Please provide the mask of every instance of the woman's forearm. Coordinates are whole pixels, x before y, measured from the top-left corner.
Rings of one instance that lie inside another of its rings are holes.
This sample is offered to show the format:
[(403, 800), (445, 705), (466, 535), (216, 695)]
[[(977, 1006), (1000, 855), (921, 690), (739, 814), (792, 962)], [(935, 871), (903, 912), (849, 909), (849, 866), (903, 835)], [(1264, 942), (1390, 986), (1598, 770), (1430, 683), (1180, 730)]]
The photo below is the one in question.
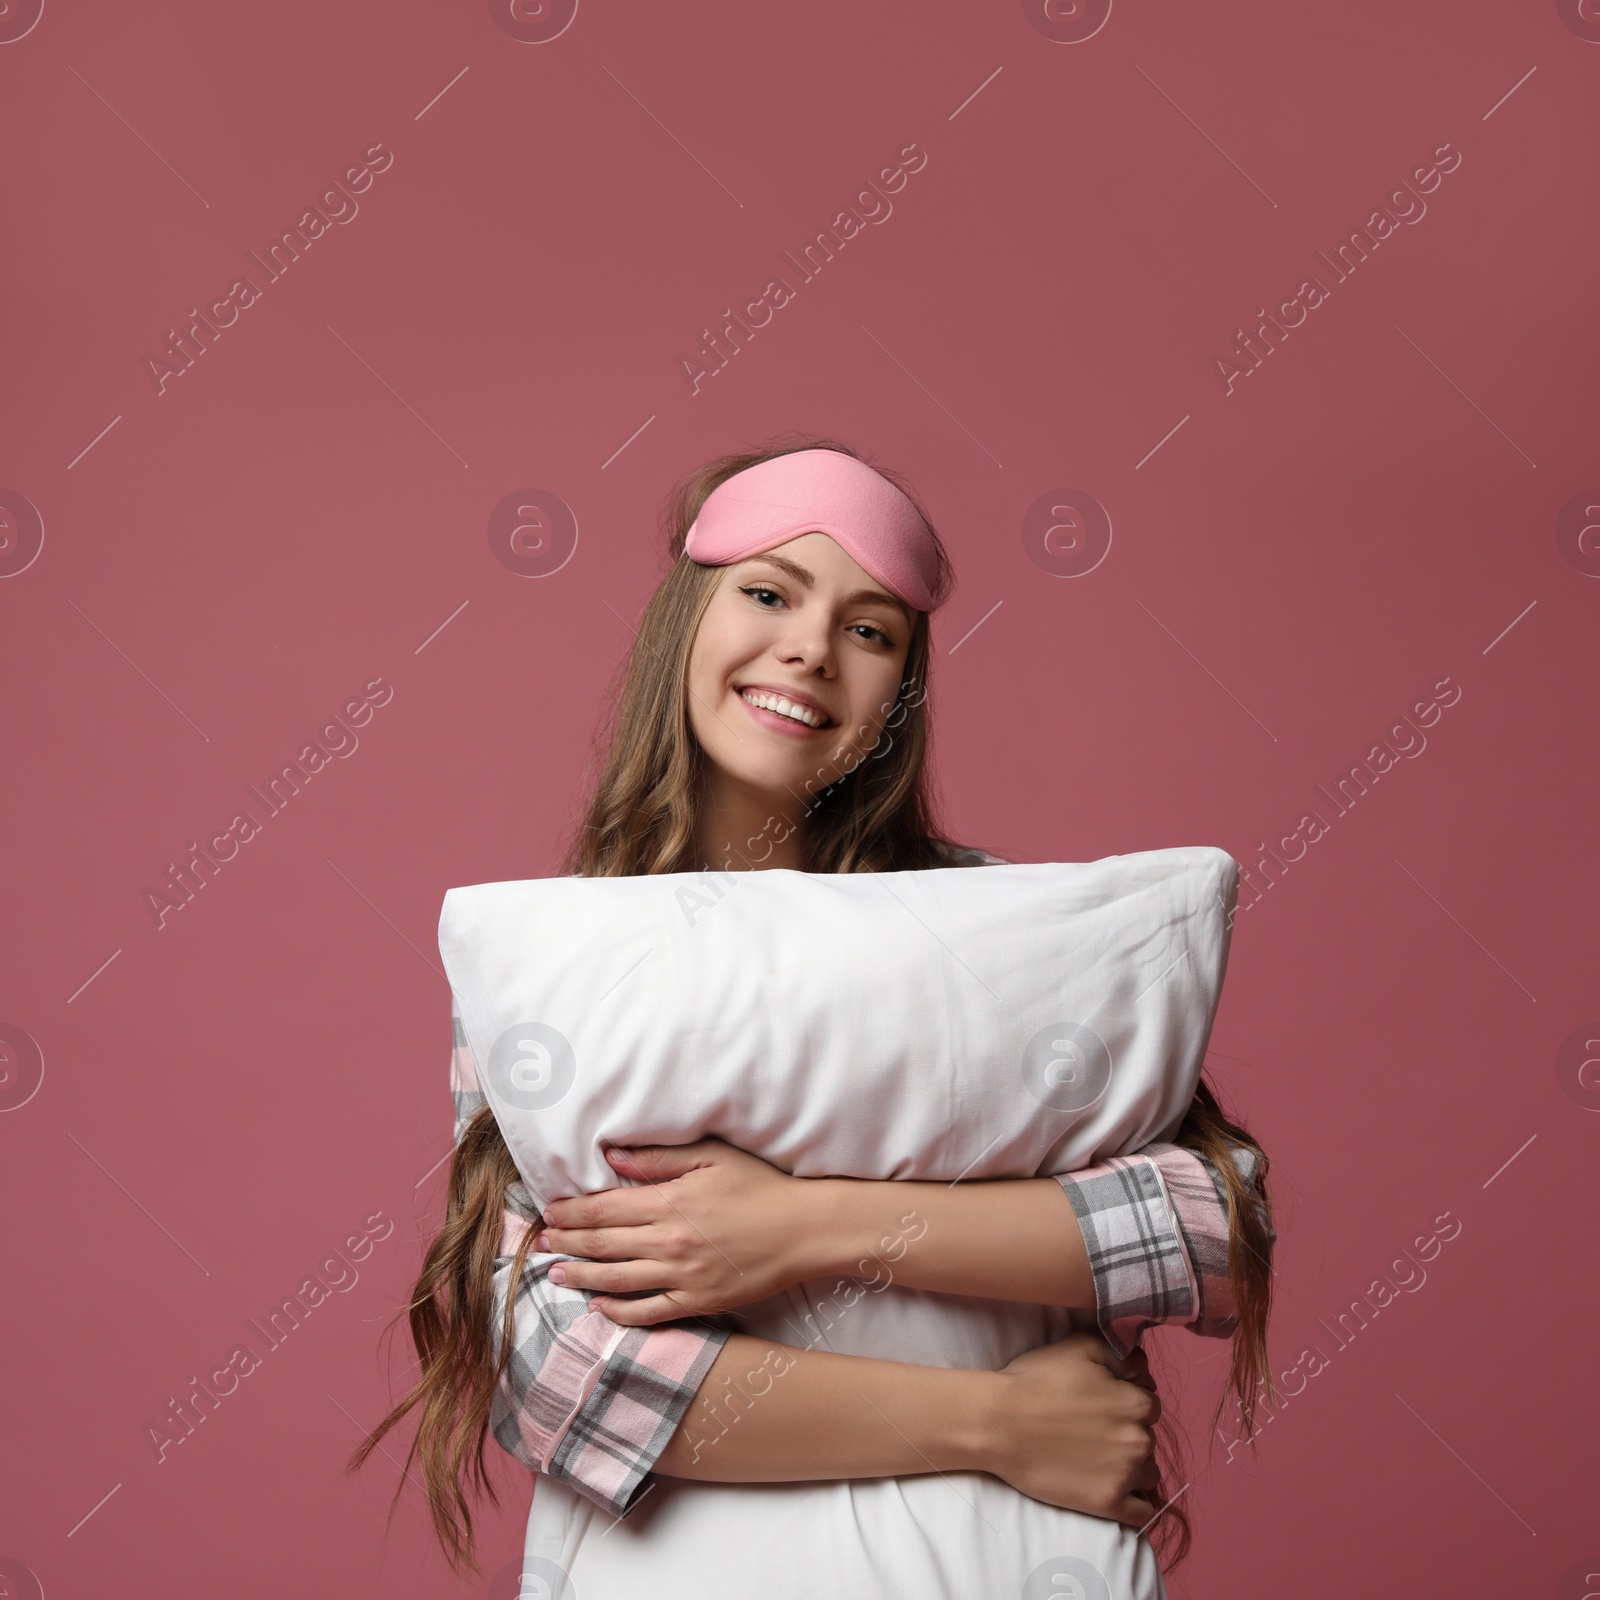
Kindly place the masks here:
[(952, 1183), (905, 1180), (808, 1179), (806, 1200), (813, 1213), (817, 1275), (860, 1275), (863, 1261), (884, 1261), (897, 1284), (931, 1291), (1092, 1310), (1096, 1304), (1096, 1289), (1085, 1244), (1069, 1200), (1056, 1178), (971, 1180)]
[(709, 1481), (770, 1482), (898, 1476), (984, 1467), (987, 1399), (994, 1373), (940, 1368), (793, 1347), (737, 1332), (729, 1337), (654, 1470), (661, 1475)]
[(1030, 1498), (1143, 1528), (1157, 1512), (1149, 1496), (1159, 1485), (1152, 1431), (1160, 1410), (1142, 1353), (1119, 1366), (1102, 1340), (1083, 1333), (1023, 1353), (998, 1372), (931, 1367), (792, 1347), (736, 1333), (729, 1337), (653, 1471), (661, 1475), (715, 1482), (792, 1482), (909, 1476), (966, 1470), (987, 1472)]
[[(811, 1277), (870, 1277), (937, 1292), (1091, 1310), (1097, 1306), (1096, 1283), (1073, 1202), (1055, 1177), (933, 1181), (795, 1177), (719, 1140), (707, 1139), (694, 1145), (607, 1151), (614, 1168), (642, 1185), (547, 1201), (535, 1249), (578, 1258), (552, 1267), (552, 1281), (615, 1296), (662, 1289), (646, 1301), (651, 1321), (744, 1305)], [(627, 1301), (606, 1299), (600, 1308), (628, 1323)]]

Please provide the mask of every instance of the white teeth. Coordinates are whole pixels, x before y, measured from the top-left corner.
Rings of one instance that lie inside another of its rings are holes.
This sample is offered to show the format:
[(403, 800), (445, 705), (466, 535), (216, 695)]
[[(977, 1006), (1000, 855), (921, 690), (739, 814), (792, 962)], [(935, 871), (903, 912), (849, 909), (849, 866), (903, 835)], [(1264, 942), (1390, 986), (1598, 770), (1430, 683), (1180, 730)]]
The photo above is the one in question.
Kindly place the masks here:
[(772, 711), (813, 728), (821, 728), (827, 719), (810, 708), (793, 703), (783, 696), (759, 690), (740, 691), (749, 704)]

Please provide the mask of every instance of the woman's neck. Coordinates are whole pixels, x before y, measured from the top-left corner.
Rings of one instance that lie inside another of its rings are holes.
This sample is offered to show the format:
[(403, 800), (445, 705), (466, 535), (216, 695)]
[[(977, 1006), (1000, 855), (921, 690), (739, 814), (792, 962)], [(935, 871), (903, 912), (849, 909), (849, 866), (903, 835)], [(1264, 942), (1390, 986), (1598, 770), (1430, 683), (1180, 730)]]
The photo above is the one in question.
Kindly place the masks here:
[(789, 793), (778, 796), (748, 786), (717, 770), (704, 775), (700, 786), (696, 851), (711, 870), (804, 869), (802, 805)]

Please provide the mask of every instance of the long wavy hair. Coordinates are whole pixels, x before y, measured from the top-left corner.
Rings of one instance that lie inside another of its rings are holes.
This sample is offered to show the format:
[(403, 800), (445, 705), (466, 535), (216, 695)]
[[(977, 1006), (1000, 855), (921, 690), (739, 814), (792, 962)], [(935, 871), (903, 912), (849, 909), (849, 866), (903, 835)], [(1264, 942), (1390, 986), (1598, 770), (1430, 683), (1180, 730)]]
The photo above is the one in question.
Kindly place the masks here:
[[(697, 860), (697, 801), (705, 759), (690, 728), (686, 686), (689, 655), (698, 626), (722, 571), (684, 556), (684, 538), (709, 493), (736, 473), (785, 453), (818, 447), (858, 455), (838, 440), (790, 434), (764, 448), (717, 458), (680, 481), (664, 503), (662, 529), (669, 570), (647, 605), (611, 698), (611, 712), (600, 732), (588, 803), (572, 835), (563, 870), (585, 876), (643, 875), (752, 865), (741, 849), (728, 844), (717, 861)], [(404, 1468), (419, 1463), (434, 1527), (453, 1571), (477, 1573), (471, 1500), (480, 1495), (499, 1503), (484, 1460), (494, 1398), (514, 1350), (515, 1295), (507, 1292), (496, 1331), (494, 1273), (501, 1246), (506, 1189), (519, 1175), (488, 1107), (469, 1120), (452, 1155), (443, 1222), (426, 1255), (405, 1315), (421, 1370), (415, 1384), (352, 1454), (353, 1472), (412, 1411), (419, 1418)], [(805, 869), (815, 872), (890, 871), (971, 864), (972, 855), (943, 834), (938, 821), (929, 776), (928, 675), (931, 651), (927, 613), (916, 613), (898, 698), (873, 749), (846, 774), (800, 796)], [(1251, 1437), (1257, 1391), (1272, 1394), (1265, 1343), (1271, 1288), (1265, 1155), (1203, 1082), (1173, 1142), (1211, 1158), (1228, 1189), (1230, 1271), (1241, 1325), (1233, 1339), (1229, 1388), (1237, 1397), (1244, 1437)], [(1188, 1552), (1191, 1534), (1184, 1508), (1174, 1502), (1157, 1520), (1150, 1534), (1172, 1566)], [(1255, 1182), (1247, 1186), (1229, 1155), (1234, 1146), (1256, 1153)], [(508, 1282), (518, 1283), (540, 1219), (521, 1239)], [(1164, 1479), (1177, 1463), (1177, 1444), (1163, 1423), (1160, 1454)], [(935, 534), (941, 596), (951, 584), (950, 564)], [(919, 505), (910, 486), (878, 467)]]

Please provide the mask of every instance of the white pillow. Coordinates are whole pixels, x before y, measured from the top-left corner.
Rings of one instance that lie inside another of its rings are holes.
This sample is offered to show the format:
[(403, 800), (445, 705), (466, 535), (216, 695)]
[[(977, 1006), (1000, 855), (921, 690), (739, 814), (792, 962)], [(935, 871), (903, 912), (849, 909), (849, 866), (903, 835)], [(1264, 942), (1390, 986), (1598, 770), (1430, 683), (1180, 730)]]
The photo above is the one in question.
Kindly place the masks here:
[(1239, 865), (1220, 848), (1194, 846), (1115, 856), (1097, 862), (953, 868), (876, 874), (809, 874), (785, 870), (503, 882), (449, 889), (440, 915), (439, 946), (480, 1079), (520, 1173), (537, 1202), (626, 1184), (602, 1158), (606, 1144), (685, 1143), (712, 1134), (799, 1176), (925, 1179), (1043, 1176), (1077, 1169), (1174, 1133), (1194, 1091), (1224, 977)]

